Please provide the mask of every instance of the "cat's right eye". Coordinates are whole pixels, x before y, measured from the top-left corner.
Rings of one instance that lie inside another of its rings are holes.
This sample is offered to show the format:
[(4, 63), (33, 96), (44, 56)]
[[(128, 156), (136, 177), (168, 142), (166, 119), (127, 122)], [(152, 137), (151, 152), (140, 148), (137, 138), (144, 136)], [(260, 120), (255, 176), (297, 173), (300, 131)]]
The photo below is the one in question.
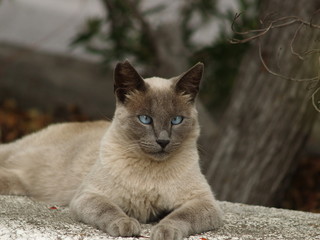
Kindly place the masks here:
[(177, 116), (173, 118), (172, 117), (171, 123), (172, 125), (176, 125), (181, 124), (184, 118), (181, 116)]
[(148, 125), (152, 123), (152, 118), (146, 115), (139, 115), (138, 118), (141, 123), (146, 124)]

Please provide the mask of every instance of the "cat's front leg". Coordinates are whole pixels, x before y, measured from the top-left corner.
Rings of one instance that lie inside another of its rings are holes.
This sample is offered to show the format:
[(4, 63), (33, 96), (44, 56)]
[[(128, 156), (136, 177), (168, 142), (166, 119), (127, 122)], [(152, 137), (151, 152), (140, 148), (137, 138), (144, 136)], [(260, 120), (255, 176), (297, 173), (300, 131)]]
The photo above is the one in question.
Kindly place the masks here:
[(139, 236), (141, 229), (139, 222), (135, 219), (128, 216), (116, 205), (109, 201), (103, 196), (98, 194), (92, 193), (81, 193), (74, 197), (71, 202), (70, 205), (71, 212), (77, 220), (93, 226), (98, 228), (112, 236), (123, 236), (121, 237)]
[(153, 227), (151, 231), (151, 240), (180, 240), (190, 235), (207, 231), (212, 230), (222, 225), (222, 212), (219, 207), (216, 201), (213, 199), (207, 198), (209, 199), (195, 199), (188, 201), (184, 204), (175, 210)]

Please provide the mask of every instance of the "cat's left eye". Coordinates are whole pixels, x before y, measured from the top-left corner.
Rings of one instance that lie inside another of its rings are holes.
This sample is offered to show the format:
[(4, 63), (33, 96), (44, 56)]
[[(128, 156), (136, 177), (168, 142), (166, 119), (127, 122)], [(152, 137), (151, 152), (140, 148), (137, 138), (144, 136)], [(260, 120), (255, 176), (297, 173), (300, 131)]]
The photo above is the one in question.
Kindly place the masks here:
[(176, 125), (181, 124), (184, 118), (181, 116), (177, 116), (173, 118), (172, 117), (171, 123), (172, 125)]
[(141, 123), (146, 124), (151, 124), (152, 122), (152, 118), (146, 115), (139, 115), (138, 118)]

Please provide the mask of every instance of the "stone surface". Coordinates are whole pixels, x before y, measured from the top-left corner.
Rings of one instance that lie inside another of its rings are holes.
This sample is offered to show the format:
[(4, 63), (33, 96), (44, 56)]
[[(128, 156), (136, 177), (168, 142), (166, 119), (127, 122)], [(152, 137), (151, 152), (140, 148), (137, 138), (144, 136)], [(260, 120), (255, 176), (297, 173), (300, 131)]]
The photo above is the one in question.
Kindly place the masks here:
[[(113, 238), (98, 230), (84, 224), (74, 221), (70, 216), (68, 208), (56, 206), (52, 206), (33, 201), (27, 197), (0, 196), (0, 239), (37, 239), (60, 240), (75, 240), (124, 239), (128, 240), (135, 239), (149, 239), (151, 225), (143, 225), (142, 237), (138, 238)], [(280, 239), (301, 240), (313, 240), (320, 239), (320, 214), (315, 214), (303, 212), (255, 206), (225, 202), (220, 202), (225, 214), (225, 223), (223, 227), (218, 230), (192, 236), (186, 239), (193, 240), (215, 239), (218, 240), (251, 240), (255, 239), (268, 240)]]

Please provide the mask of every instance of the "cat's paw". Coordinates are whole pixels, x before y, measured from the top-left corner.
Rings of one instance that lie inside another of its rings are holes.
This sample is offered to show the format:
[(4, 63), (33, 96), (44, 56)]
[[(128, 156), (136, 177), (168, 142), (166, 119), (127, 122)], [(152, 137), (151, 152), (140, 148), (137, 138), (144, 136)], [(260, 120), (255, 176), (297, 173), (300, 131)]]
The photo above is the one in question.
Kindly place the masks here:
[(136, 219), (127, 217), (121, 217), (123, 218), (119, 218), (110, 223), (106, 230), (111, 236), (120, 236), (124, 237), (139, 236), (141, 231), (141, 227), (139, 222)]
[(169, 225), (159, 224), (155, 226), (154, 226), (151, 231), (151, 240), (181, 240), (183, 239), (183, 235), (182, 231)]

